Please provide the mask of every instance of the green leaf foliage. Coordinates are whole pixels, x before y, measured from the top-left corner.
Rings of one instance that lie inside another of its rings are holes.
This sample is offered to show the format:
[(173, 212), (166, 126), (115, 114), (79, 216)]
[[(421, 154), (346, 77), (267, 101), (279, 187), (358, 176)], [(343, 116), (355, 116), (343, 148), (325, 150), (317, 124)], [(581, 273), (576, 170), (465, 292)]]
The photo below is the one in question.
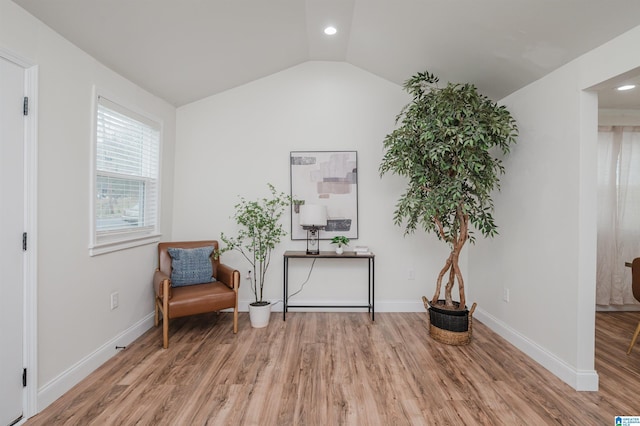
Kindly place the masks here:
[(278, 192), (272, 184), (267, 184), (271, 193), (270, 197), (254, 200), (248, 200), (242, 197), (240, 202), (234, 206), (236, 212), (233, 217), (239, 226), (238, 236), (230, 237), (222, 233), (221, 240), (225, 243), (225, 247), (220, 249), (216, 255), (218, 256), (227, 251), (236, 250), (242, 254), (252, 267), (252, 288), (255, 298), (255, 302), (263, 302), (264, 279), (270, 263), (272, 251), (287, 233), (281, 222), (282, 216), (291, 203), (291, 197), (282, 192)]
[(339, 248), (340, 247), (349, 245), (350, 239), (345, 236), (334, 236), (331, 240), (330, 242), (333, 244), (337, 244)]
[[(457, 211), (458, 207), (468, 216), (473, 226), (485, 236), (495, 236), (497, 228), (492, 217), (493, 205), (491, 194), (494, 189), (499, 189), (499, 176), (505, 172), (501, 160), (490, 153), (495, 147), (505, 154), (509, 152), (510, 145), (515, 143), (518, 132), (515, 121), (504, 106), (499, 106), (484, 95), (479, 94), (474, 85), (449, 83), (443, 88), (437, 87), (438, 78), (427, 72), (417, 74), (406, 81), (403, 88), (412, 95), (412, 102), (406, 106), (396, 118), (399, 127), (384, 139), (385, 152), (379, 170), (381, 176), (389, 172), (406, 177), (408, 181), (407, 188), (398, 201), (394, 216), (395, 223), (399, 225), (405, 224), (406, 233), (413, 233), (417, 227), (434, 233), (440, 238), (453, 244), (460, 226)], [(446, 233), (441, 234), (435, 220), (437, 218), (442, 224)]]

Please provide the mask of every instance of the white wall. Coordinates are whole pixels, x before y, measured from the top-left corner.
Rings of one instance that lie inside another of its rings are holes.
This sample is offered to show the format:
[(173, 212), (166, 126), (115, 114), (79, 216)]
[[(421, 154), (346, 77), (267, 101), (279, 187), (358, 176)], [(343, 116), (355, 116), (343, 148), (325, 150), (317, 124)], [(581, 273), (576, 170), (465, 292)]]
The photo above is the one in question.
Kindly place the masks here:
[[(379, 177), (378, 168), (382, 155), (382, 140), (394, 127), (395, 116), (409, 99), (400, 87), (346, 63), (328, 62), (308, 62), (284, 71), (212, 97), (178, 108), (175, 183), (176, 188), (173, 233), (175, 239), (219, 238), (220, 233), (236, 234), (235, 224), (230, 218), (234, 213), (233, 207), (242, 196), (250, 199), (267, 195), (267, 181), (289, 194), (289, 152), (299, 150), (356, 150), (358, 154), (359, 194), (359, 239), (351, 243), (368, 245), (376, 254), (376, 310), (423, 310), (419, 298), (424, 294), (431, 298), (436, 276), (446, 257), (447, 249), (433, 237), (420, 233), (404, 238), (402, 229), (393, 225), (392, 216), (396, 201), (404, 187), (402, 180), (394, 176)], [(366, 263), (318, 261), (308, 284), (296, 299), (298, 303), (343, 303), (366, 299)], [(286, 250), (304, 250), (304, 241), (293, 241), (288, 237), (276, 248), (268, 276), (266, 295), (273, 302), (282, 298), (282, 253)], [(306, 277), (311, 263), (291, 260), (290, 265), (290, 286), (294, 291)], [(247, 263), (236, 253), (227, 253), (222, 260), (246, 272)], [(240, 291), (241, 308), (245, 308), (252, 294), (244, 281)], [(328, 241), (321, 241), (321, 250), (332, 250)], [(407, 280), (409, 268), (415, 269), (415, 280)], [(290, 216), (288, 211), (284, 222), (289, 230)], [(279, 303), (274, 310), (283, 308)]]
[[(503, 103), (512, 111), (520, 127), (519, 142), (505, 162), (507, 173), (503, 180), (502, 191), (495, 196), (496, 218), (501, 236), (492, 240), (480, 240), (470, 253), (469, 274), (474, 286), (471, 293), (480, 305), (478, 317), (564, 380), (578, 389), (587, 390), (597, 388), (597, 375), (594, 370), (594, 339), (596, 228), (596, 183), (597, 95), (583, 90), (640, 65), (640, 57), (637, 46), (640, 41), (640, 26), (588, 53), (558, 70), (504, 99)], [(510, 302), (502, 301), (503, 288), (510, 290)]]
[(611, 109), (599, 109), (598, 114), (598, 124), (602, 126), (636, 126), (640, 125), (640, 109), (629, 109), (625, 110)]
[[(156, 264), (156, 247), (151, 245), (94, 257), (89, 256), (90, 159), (93, 85), (97, 85), (131, 105), (159, 118), (163, 124), (163, 154), (162, 233), (170, 236), (172, 219), (173, 149), (175, 138), (175, 108), (148, 93), (106, 68), (44, 25), (9, 0), (0, 0), (0, 47), (39, 66), (38, 97), (38, 275), (38, 370), (39, 408), (42, 409), (115, 352), (115, 344), (126, 345), (129, 339), (150, 325), (150, 315), (153, 311), (151, 277)], [(110, 294), (119, 291), (120, 308), (110, 311)]]

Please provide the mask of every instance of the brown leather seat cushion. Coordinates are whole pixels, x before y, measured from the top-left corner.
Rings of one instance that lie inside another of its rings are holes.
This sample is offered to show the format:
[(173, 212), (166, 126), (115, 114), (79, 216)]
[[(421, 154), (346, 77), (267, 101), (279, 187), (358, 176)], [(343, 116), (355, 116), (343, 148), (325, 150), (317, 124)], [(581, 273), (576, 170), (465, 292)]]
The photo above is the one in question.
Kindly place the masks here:
[(236, 295), (234, 291), (221, 282), (209, 283), (178, 287), (173, 287), (169, 301), (170, 309), (169, 307), (170, 318), (175, 318), (220, 310), (234, 305)]

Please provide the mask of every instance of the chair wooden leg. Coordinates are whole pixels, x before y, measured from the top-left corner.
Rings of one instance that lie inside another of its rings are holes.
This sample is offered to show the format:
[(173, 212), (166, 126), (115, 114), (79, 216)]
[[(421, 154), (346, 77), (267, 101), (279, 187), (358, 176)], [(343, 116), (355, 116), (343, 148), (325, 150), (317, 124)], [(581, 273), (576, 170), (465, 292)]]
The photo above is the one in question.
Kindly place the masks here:
[(167, 318), (165, 316), (163, 319), (163, 348), (166, 349), (168, 348), (168, 332), (169, 322)]
[(169, 296), (169, 285), (167, 280), (165, 280), (164, 284), (163, 293), (163, 305), (162, 309), (163, 317), (163, 348), (166, 349), (168, 348), (169, 340), (169, 310), (168, 306)]
[(632, 340), (629, 347), (627, 351), (627, 355), (629, 355), (638, 338), (638, 337), (640, 334), (640, 322), (639, 322), (634, 333)]
[(234, 335), (235, 334), (237, 334), (238, 330), (238, 309), (237, 305), (234, 309), (233, 328)]
[(154, 325), (156, 328), (159, 324), (159, 309), (157, 296), (154, 300), (155, 313), (154, 318)]

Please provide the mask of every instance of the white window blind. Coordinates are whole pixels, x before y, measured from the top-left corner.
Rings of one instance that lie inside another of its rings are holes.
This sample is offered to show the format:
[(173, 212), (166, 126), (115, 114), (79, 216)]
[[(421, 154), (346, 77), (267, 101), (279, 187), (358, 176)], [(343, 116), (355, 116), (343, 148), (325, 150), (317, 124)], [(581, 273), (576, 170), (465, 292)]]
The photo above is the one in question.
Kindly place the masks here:
[(96, 131), (95, 166), (94, 233), (95, 231), (94, 245), (110, 244), (140, 239), (158, 233), (160, 124), (130, 110), (99, 95), (97, 104)]

